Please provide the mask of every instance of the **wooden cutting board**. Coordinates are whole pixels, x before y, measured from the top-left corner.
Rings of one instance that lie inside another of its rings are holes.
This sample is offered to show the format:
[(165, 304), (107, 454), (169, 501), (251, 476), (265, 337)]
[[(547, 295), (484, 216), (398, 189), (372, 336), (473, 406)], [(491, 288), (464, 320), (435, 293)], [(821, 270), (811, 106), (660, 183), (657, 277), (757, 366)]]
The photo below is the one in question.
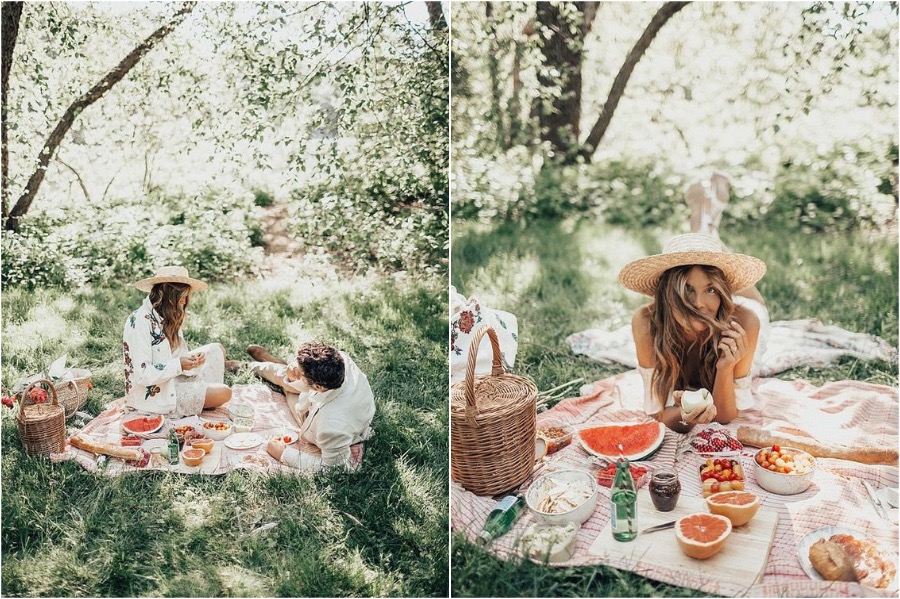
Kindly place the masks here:
[[(631, 542), (618, 542), (613, 537), (608, 522), (588, 550), (589, 554), (603, 558), (604, 562), (621, 569), (626, 569), (640, 574), (648, 570), (661, 569), (689, 572), (688, 576), (739, 584), (748, 588), (756, 582), (765, 568), (778, 521), (778, 511), (762, 507), (748, 524), (733, 529), (722, 550), (708, 560), (696, 560), (683, 554), (677, 542), (674, 528), (641, 535)], [(680, 496), (676, 509), (670, 512), (658, 512), (653, 505), (646, 487), (638, 492), (638, 513), (639, 531), (658, 524), (662, 524), (692, 513), (702, 512), (709, 513), (703, 498)]]

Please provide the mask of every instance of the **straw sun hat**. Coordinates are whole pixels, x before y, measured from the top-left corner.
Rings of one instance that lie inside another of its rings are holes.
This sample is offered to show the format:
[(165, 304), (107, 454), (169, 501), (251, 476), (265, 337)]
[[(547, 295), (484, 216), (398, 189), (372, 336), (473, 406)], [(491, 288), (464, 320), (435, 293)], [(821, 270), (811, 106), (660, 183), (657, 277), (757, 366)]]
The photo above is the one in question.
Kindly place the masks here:
[(663, 272), (671, 268), (684, 265), (707, 265), (714, 266), (722, 270), (733, 292), (738, 292), (752, 286), (763, 277), (766, 271), (766, 264), (761, 260), (751, 256), (730, 252), (725, 249), (719, 239), (710, 235), (693, 233), (676, 236), (667, 242), (662, 253), (633, 261), (625, 265), (618, 275), (620, 283), (627, 288), (645, 295), (654, 296), (658, 282)]
[(145, 292), (150, 292), (153, 286), (160, 283), (178, 283), (190, 285), (193, 291), (201, 291), (207, 289), (208, 285), (202, 281), (189, 277), (187, 269), (180, 266), (167, 266), (159, 268), (154, 276), (138, 281), (133, 285), (138, 289)]

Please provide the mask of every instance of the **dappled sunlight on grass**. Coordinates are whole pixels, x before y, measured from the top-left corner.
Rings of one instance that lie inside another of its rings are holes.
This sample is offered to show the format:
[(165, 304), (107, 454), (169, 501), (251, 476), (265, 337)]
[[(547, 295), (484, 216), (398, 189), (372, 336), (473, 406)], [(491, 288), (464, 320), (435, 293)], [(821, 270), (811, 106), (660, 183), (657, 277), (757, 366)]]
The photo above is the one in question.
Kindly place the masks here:
[(4, 328), (4, 342), (7, 351), (15, 355), (35, 352), (53, 346), (58, 347), (57, 356), (65, 352), (65, 348), (73, 347), (83, 342), (87, 333), (76, 323), (67, 321), (58, 311), (48, 304), (39, 304), (29, 311), (27, 319), (21, 323), (7, 324)]
[(486, 261), (484, 266), (477, 268), (467, 284), (471, 295), (476, 297), (486, 305), (498, 305), (500, 301), (517, 303), (523, 301), (528, 290), (536, 280), (539, 273), (540, 267), (538, 260), (529, 256), (517, 256), (512, 253), (504, 253), (491, 256)]
[(209, 498), (191, 488), (184, 488), (174, 496), (172, 503), (174, 511), (182, 520), (183, 526), (189, 530), (203, 527), (208, 523), (212, 509)]
[(218, 566), (216, 571), (226, 593), (230, 596), (265, 597), (272, 596), (270, 584), (265, 575), (256, 573), (237, 564), (230, 563)]

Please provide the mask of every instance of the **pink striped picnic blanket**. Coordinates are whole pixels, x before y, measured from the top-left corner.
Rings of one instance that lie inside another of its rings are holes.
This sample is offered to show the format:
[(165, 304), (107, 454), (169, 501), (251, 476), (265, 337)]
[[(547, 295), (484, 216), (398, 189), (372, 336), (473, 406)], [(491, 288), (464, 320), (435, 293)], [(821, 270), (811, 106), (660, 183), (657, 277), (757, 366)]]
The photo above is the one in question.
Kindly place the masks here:
[[(749, 590), (727, 582), (712, 581), (696, 573), (638, 566), (640, 575), (667, 583), (725, 596), (885, 596), (856, 583), (824, 582), (810, 579), (800, 566), (797, 547), (805, 535), (825, 526), (839, 526), (856, 529), (887, 547), (897, 547), (896, 509), (893, 525), (878, 517), (860, 480), (866, 479), (876, 488), (898, 486), (897, 465), (870, 465), (820, 457), (813, 486), (802, 494), (782, 497), (759, 488), (752, 469), (755, 448), (746, 447), (742, 453), (747, 489), (761, 496), (762, 506), (778, 511), (779, 522), (764, 574)], [(805, 383), (759, 378), (753, 391), (758, 407), (745, 412), (727, 427), (734, 433), (739, 425), (779, 422), (796, 426), (799, 422), (822, 436), (839, 431), (843, 442), (898, 446), (898, 389), (844, 380), (818, 388)], [(547, 412), (538, 415), (538, 420), (557, 419), (578, 428), (617, 422), (641, 422), (647, 418), (641, 408), (643, 400), (642, 380), (635, 370), (596, 382), (585, 396), (564, 400)], [(703, 458), (689, 451), (689, 436), (667, 431), (663, 446), (650, 462), (653, 466), (674, 465), (680, 474), (683, 496), (701, 497), (701, 483), (697, 472)], [(496, 501), (489, 497), (478, 497), (453, 482), (451, 492), (451, 526), (473, 541)], [(557, 566), (589, 566), (604, 563), (601, 558), (588, 554), (588, 550), (609, 520), (609, 489), (601, 486), (598, 508), (578, 533), (574, 558)], [(547, 458), (548, 464), (538, 474), (566, 467), (591, 469), (590, 457), (577, 441)], [(522, 518), (508, 534), (495, 541), (489, 549), (501, 559), (517, 559), (515, 542), (528, 525), (527, 518)]]
[[(237, 469), (248, 469), (269, 474), (301, 474), (299, 470), (281, 464), (268, 455), (265, 442), (251, 449), (238, 450), (226, 447), (223, 441), (215, 441), (217, 449), (206, 457), (200, 467), (188, 467), (183, 464), (171, 465), (163, 459), (154, 459), (143, 469), (117, 459), (105, 459), (98, 461), (96, 454), (73, 447), (67, 443), (63, 453), (50, 455), (53, 461), (74, 460), (87, 470), (113, 476), (128, 472), (156, 470), (190, 474), (205, 474), (218, 475)], [(252, 407), (255, 413), (253, 432), (264, 438), (281, 430), (287, 429), (297, 431), (299, 426), (287, 405), (283, 395), (261, 385), (234, 385), (231, 403), (243, 403)], [(69, 434), (88, 435), (96, 440), (117, 443), (121, 436), (121, 424), (124, 419), (135, 417), (135, 412), (125, 412), (123, 398), (113, 402), (79, 431), (70, 429)], [(195, 416), (176, 420), (167, 419), (160, 431), (145, 436), (143, 446), (147, 448), (164, 444), (171, 427), (187, 424), (196, 425), (199, 418)], [(212, 410), (205, 410), (200, 416), (203, 420), (216, 421), (229, 421), (227, 407), (223, 406)], [(364, 452), (364, 442), (351, 446), (351, 466), (355, 471), (361, 464)], [(302, 452), (319, 455), (319, 449), (299, 438), (295, 446)]]

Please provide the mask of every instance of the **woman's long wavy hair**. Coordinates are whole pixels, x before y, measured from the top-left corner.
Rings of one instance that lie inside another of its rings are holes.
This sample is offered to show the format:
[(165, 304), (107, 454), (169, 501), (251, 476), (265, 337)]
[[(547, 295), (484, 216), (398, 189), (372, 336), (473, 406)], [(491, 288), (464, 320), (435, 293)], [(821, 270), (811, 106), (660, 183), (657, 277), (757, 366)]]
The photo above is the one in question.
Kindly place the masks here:
[[(172, 349), (177, 348), (180, 342), (178, 333), (182, 326), (189, 301), (191, 289), (190, 285), (178, 283), (159, 283), (152, 287), (149, 297), (152, 305), (156, 311), (162, 318), (163, 333), (169, 342)], [(187, 300), (183, 308), (179, 305), (181, 299), (187, 295)]]
[[(721, 301), (717, 314), (712, 318), (698, 311), (689, 296), (687, 278), (694, 265), (686, 265), (669, 269), (663, 273), (657, 286), (653, 303), (650, 307), (651, 313), (650, 328), (656, 362), (652, 379), (652, 389), (664, 408), (670, 390), (688, 389), (689, 381), (685, 380), (683, 366), (691, 349), (699, 343), (700, 353), (700, 382), (703, 387), (712, 390), (715, 378), (718, 355), (717, 348), (722, 332), (728, 328), (735, 308), (732, 298), (732, 290), (722, 271), (714, 266), (698, 265), (708, 276)], [(689, 340), (685, 337), (690, 317), (706, 323), (708, 329), (697, 338)]]

